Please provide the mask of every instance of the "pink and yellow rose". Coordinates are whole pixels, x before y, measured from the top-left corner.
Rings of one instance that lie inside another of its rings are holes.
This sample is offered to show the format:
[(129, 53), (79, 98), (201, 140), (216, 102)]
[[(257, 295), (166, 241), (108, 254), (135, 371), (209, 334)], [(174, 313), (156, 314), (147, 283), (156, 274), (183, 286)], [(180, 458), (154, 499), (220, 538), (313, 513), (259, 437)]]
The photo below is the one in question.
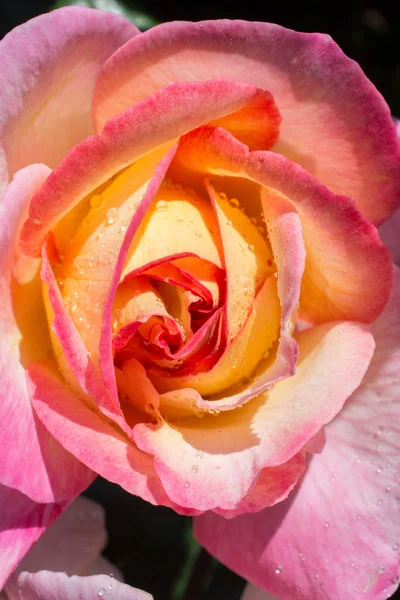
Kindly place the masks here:
[(346, 598), (349, 582), (369, 599), (381, 599), (397, 585), (398, 554), (393, 524), (396, 500), (399, 337), (399, 278), (376, 228), (398, 208), (400, 194), (400, 149), (387, 105), (359, 68), (326, 35), (297, 33), (276, 25), (228, 21), (164, 24), (140, 35), (134, 26), (116, 15), (77, 7), (58, 10), (33, 20), (10, 33), (0, 44), (2, 87), (0, 101), (2, 201), (0, 205), (1, 286), (0, 369), (2, 378), (0, 483), (2, 503), (11, 503), (2, 515), (5, 556), (2, 580), (55, 517), (99, 474), (145, 500), (197, 517), (196, 532), (203, 545), (237, 572), (282, 598)]

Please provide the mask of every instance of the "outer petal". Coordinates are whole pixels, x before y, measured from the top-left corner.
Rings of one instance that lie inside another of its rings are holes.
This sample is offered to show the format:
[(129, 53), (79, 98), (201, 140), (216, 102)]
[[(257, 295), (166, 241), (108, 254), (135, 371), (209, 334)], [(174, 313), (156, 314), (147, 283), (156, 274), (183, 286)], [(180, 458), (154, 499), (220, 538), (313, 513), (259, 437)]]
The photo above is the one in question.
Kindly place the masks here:
[(105, 526), (105, 510), (98, 504), (82, 496), (77, 498), (47, 531), (43, 535), (18, 566), (17, 570), (7, 583), (7, 593), (10, 597), (14, 592), (18, 598), (16, 588), (18, 581), (18, 575), (23, 572), (35, 573), (41, 571), (64, 572), (68, 575), (87, 575), (91, 566), (107, 543), (107, 534)]
[(34, 574), (22, 573), (18, 579), (18, 595), (14, 600), (78, 600), (92, 600), (96, 598), (102, 597), (106, 600), (113, 599), (136, 600), (152, 600), (152, 596), (142, 591), (119, 582), (114, 578), (104, 575), (98, 575), (87, 577), (81, 577), (75, 576), (69, 577), (64, 573), (57, 573), (46, 571), (42, 571)]
[(200, 81), (221, 75), (271, 91), (281, 115), (280, 138), (274, 149), (302, 165), (335, 193), (352, 196), (365, 217), (374, 222), (380, 222), (391, 214), (399, 202), (400, 180), (400, 153), (395, 130), (387, 105), (357, 64), (346, 57), (335, 43), (327, 35), (298, 33), (273, 24), (225, 20), (196, 23), (167, 23), (154, 28), (129, 42), (107, 61), (97, 82), (94, 99), (94, 111), (97, 131), (112, 116), (172, 81)]
[(194, 417), (156, 425), (138, 423), (133, 430), (134, 438), (139, 448), (155, 457), (155, 468), (169, 497), (179, 505), (205, 510), (220, 508), (227, 510), (235, 509), (240, 501), (248, 494), (262, 468), (285, 464), (327, 423), (334, 418), (352, 392), (357, 388), (370, 362), (374, 346), (371, 334), (356, 323), (339, 323), (318, 326), (300, 333), (297, 337), (299, 348), (299, 361), (295, 375), (278, 383), (271, 389), (236, 410), (205, 416), (201, 419)]
[(50, 348), (47, 333), (47, 326), (42, 312), (40, 283), (36, 277), (37, 266), (36, 262), (20, 260), (15, 250), (15, 244), (27, 205), (33, 193), (48, 176), (49, 169), (41, 165), (33, 165), (18, 172), (10, 185), (0, 206), (0, 293), (2, 309), (0, 320), (0, 378), (2, 382), (0, 405), (0, 437), (4, 449), (0, 457), (0, 483), (19, 490), (37, 502), (50, 502), (74, 497), (92, 481), (94, 475), (60, 446), (35, 417), (31, 405), (25, 377), (25, 367), (31, 361), (46, 357)]
[(36, 504), (18, 491), (0, 485), (0, 550), (0, 590), (8, 578), (22, 558), (42, 534), (61, 513), (67, 503), (53, 504)]
[(57, 164), (71, 147), (92, 133), (91, 104), (94, 85), (102, 64), (120, 46), (139, 32), (135, 26), (118, 15), (79, 7), (67, 7), (38, 17), (16, 28), (0, 42), (2, 94), (0, 101), (0, 135), (2, 142), (0, 149), (0, 192), (14, 172), (31, 163), (43, 162), (52, 167)]
[[(169, 506), (181, 513), (180, 507), (169, 500), (154, 470), (152, 458), (141, 451), (112, 425), (93, 411), (62, 382), (56, 370), (50, 366), (37, 363), (29, 369), (32, 401), (39, 418), (50, 432), (56, 437), (65, 448), (90, 468), (110, 481), (117, 483), (132, 494), (138, 495), (151, 503)], [(185, 515), (189, 512), (184, 510)]]
[[(400, 275), (397, 271), (391, 299), (383, 314), (372, 327), (376, 342), (376, 352), (362, 384), (339, 415), (326, 429), (327, 442), (322, 453), (312, 458), (309, 468), (296, 494), (277, 506), (254, 515), (243, 516), (230, 522), (210, 514), (200, 518), (196, 524), (197, 537), (206, 548), (237, 572), (284, 600), (300, 599), (315, 600), (359, 599), (380, 600), (388, 598), (396, 589), (400, 575), (398, 510), (399, 486), (399, 409), (400, 313)], [(240, 552), (232, 543), (241, 539)]]

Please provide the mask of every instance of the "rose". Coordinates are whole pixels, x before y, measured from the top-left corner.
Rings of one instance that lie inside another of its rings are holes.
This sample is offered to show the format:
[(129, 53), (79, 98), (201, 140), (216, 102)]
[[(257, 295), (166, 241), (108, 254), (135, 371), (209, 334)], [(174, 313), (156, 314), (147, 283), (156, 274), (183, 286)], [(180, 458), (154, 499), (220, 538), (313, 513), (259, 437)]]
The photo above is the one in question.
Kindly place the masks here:
[[(294, 33), (273, 25), (229, 22), (163, 25), (132, 39), (102, 65), (104, 59), (136, 32), (123, 20), (104, 13), (74, 8), (57, 11), (19, 28), (1, 43), (6, 81), (2, 112), (4, 156), (9, 175), (18, 170), (5, 192), (1, 207), (3, 321), (0, 359), (4, 376), (1, 428), (7, 452), (0, 472), (3, 494), (18, 500), (3, 517), (7, 529), (24, 531), (16, 546), (10, 533), (4, 537), (8, 552), (3, 578), (52, 519), (99, 473), (152, 503), (167, 505), (182, 513), (198, 515), (197, 532), (204, 545), (247, 578), (284, 598), (293, 598), (297, 585), (306, 597), (321, 593), (318, 580), (329, 581), (325, 571), (314, 580), (300, 558), (308, 538), (298, 525), (289, 527), (298, 553), (293, 557), (283, 514), (294, 501), (308, 503), (311, 467), (340, 470), (333, 448), (342, 448), (330, 429), (324, 449), (324, 426), (338, 415), (331, 426), (340, 428), (348, 415), (357, 425), (374, 414), (374, 433), (383, 440), (394, 423), (390, 414), (370, 396), (375, 385), (390, 402), (396, 377), (379, 368), (390, 342), (395, 360), (398, 346), (393, 304), (387, 304), (392, 280), (390, 257), (374, 228), (397, 208), (399, 181), (399, 148), (386, 104), (361, 72), (326, 36)], [(370, 569), (368, 588), (390, 590), (394, 556), (385, 552), (377, 569), (369, 552), (362, 551)], [(340, 533), (340, 554), (348, 564), (347, 537), (332, 514), (325, 529)], [(261, 559), (276, 522), (276, 514), (282, 522), (274, 551)], [(335, 597), (345, 592), (355, 576), (350, 569), (342, 580), (335, 577)], [(239, 528), (243, 552), (232, 554), (226, 542)], [(372, 534), (385, 550), (391, 514), (387, 508), (385, 531)], [(282, 503), (299, 480), (311, 453), (314, 457), (297, 493)], [(355, 445), (365, 443), (360, 424), (347, 436)], [(20, 54), (27, 33), (36, 52)], [(355, 519), (354, 496), (343, 503)], [(312, 513), (322, 519), (326, 508), (321, 501)], [(40, 525), (29, 535), (26, 531), (33, 516)], [(95, 137), (89, 137), (91, 97)], [(372, 460), (380, 461), (380, 452), (371, 441)], [(365, 586), (365, 571), (360, 571), (355, 586)], [(321, 526), (315, 539), (329, 539)], [(374, 485), (369, 495), (375, 499), (381, 489)], [(344, 412), (339, 412), (354, 391), (355, 395)], [(332, 488), (332, 480), (323, 482), (327, 495)], [(299, 509), (291, 514), (311, 519)], [(360, 467), (359, 484), (367, 477)], [(359, 387), (365, 375), (369, 388)], [(313, 569), (322, 555), (313, 556)]]
[(63, 514), (60, 518), (43, 536), (34, 548), (27, 554), (18, 568), (10, 578), (0, 597), (6, 600), (73, 600), (79, 597), (80, 600), (92, 600), (93, 598), (110, 597), (129, 600), (152, 600), (152, 596), (122, 583), (123, 579), (120, 571), (99, 553), (108, 540), (104, 522), (104, 511), (100, 505), (81, 496)]

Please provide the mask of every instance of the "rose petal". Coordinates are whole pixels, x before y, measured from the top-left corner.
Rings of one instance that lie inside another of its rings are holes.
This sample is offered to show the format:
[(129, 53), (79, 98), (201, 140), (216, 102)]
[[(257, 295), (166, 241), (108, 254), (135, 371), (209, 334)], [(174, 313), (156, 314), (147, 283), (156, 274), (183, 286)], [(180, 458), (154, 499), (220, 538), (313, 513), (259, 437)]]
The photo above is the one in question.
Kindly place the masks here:
[(117, 15), (80, 7), (65, 7), (33, 19), (13, 30), (0, 43), (2, 92), (0, 104), (0, 132), (2, 139), (2, 147), (0, 151), (0, 178), (3, 184), (20, 168), (32, 163), (43, 162), (52, 167), (59, 162), (70, 148), (92, 133), (91, 104), (94, 85), (101, 67), (105, 60), (123, 44), (139, 32), (135, 26)]
[(153, 461), (149, 456), (137, 449), (130, 439), (122, 434), (114, 427), (94, 412), (63, 383), (54, 366), (36, 363), (29, 368), (31, 396), (36, 413), (45, 426), (59, 441), (65, 448), (95, 472), (112, 482), (117, 483), (132, 494), (137, 495), (153, 504), (160, 504), (172, 507), (180, 513), (180, 508), (170, 501), (166, 495), (154, 470)]
[(373, 222), (380, 222), (389, 216), (400, 203), (400, 150), (388, 107), (383, 99), (355, 62), (346, 57), (328, 35), (299, 33), (273, 24), (223, 20), (194, 23), (166, 23), (154, 28), (128, 42), (105, 63), (95, 88), (94, 103), (98, 123), (102, 123), (128, 106), (142, 99), (172, 81), (201, 81), (222, 75), (238, 81), (248, 83), (271, 92), (282, 118), (279, 141), (273, 148), (302, 165), (333, 192), (353, 197), (363, 215)]
[[(391, 596), (397, 587), (399, 579), (399, 529), (398, 524), (399, 464), (399, 436), (398, 419), (399, 409), (400, 311), (400, 276), (397, 270), (390, 302), (372, 329), (376, 342), (376, 351), (363, 382), (338, 416), (326, 429), (327, 442), (322, 454), (313, 456), (308, 470), (297, 492), (284, 502), (259, 514), (243, 516), (229, 522), (210, 513), (197, 520), (196, 535), (205, 547), (231, 568), (283, 600), (303, 597), (317, 600), (331, 600), (363, 597), (367, 600), (382, 600)], [(240, 552), (233, 542), (239, 538), (241, 542)]]
[(19, 575), (23, 572), (34, 573), (45, 570), (54, 572), (61, 571), (69, 575), (85, 575), (105, 545), (107, 540), (104, 509), (96, 503), (82, 496), (77, 498), (63, 513), (50, 528), (46, 530), (40, 539), (19, 564), (16, 570), (7, 582), (6, 590), (9, 600), (14, 597), (19, 600)]
[(0, 574), (0, 590), (23, 557), (43, 533), (60, 514), (67, 504), (66, 502), (61, 503), (37, 504), (16, 490), (0, 485), (0, 504), (2, 508), (0, 512), (0, 547), (1, 551)]
[[(296, 373), (238, 409), (215, 414), (178, 420), (168, 423), (135, 425), (133, 431), (135, 441), (141, 450), (155, 456), (155, 468), (169, 497), (179, 505), (205, 510), (219, 508), (233, 510), (250, 490), (262, 468), (280, 465), (292, 458), (319, 430), (337, 414), (350, 394), (357, 388), (370, 362), (374, 347), (372, 335), (361, 325), (347, 322), (316, 326), (297, 335), (300, 353)], [(215, 403), (209, 402), (210, 412)]]
[(179, 136), (214, 119), (227, 115), (248, 105), (260, 93), (255, 87), (220, 78), (216, 80), (201, 83), (191, 82), (172, 84), (128, 109), (108, 122), (101, 135), (88, 138), (73, 148), (60, 165), (53, 171), (46, 184), (35, 197), (31, 203), (29, 217), (24, 227), (21, 238), (21, 246), (27, 254), (37, 256), (44, 237), (57, 221), (85, 197), (119, 171), (130, 165), (141, 156), (168, 143), (165, 152), (171, 147)]
[[(14, 248), (28, 203), (33, 193), (44, 182), (50, 170), (42, 165), (33, 165), (18, 172), (9, 186), (0, 205), (0, 287), (2, 310), (0, 320), (0, 378), (2, 382), (2, 391), (0, 405), (0, 437), (5, 450), (0, 456), (0, 480), (2, 484), (19, 490), (37, 502), (52, 502), (74, 497), (92, 481), (93, 475), (62, 447), (45, 429), (33, 414), (25, 377), (25, 368), (32, 361), (47, 357), (50, 350), (46, 321), (43, 314), (40, 281), (37, 276), (38, 261), (23, 261)], [(25, 302), (28, 294), (29, 303)]]
[[(307, 258), (300, 304), (304, 318), (319, 322), (344, 319), (371, 322), (381, 313), (388, 299), (391, 283), (391, 263), (389, 253), (380, 240), (375, 227), (362, 217), (351, 199), (334, 195), (298, 165), (273, 152), (248, 152), (246, 147), (222, 129), (202, 128), (181, 139), (176, 159), (193, 169), (206, 169), (210, 173), (241, 178), (246, 177), (262, 185), (264, 204), (280, 201), (291, 203), (300, 216)], [(376, 280), (380, 281), (380, 292), (376, 293)]]
[(44, 297), (48, 315), (48, 321), (53, 333), (52, 340), (54, 350), (60, 371), (70, 387), (78, 394), (85, 393), (86, 401), (94, 407), (98, 408), (109, 418), (116, 422), (129, 435), (130, 429), (127, 425), (118, 400), (111, 398), (82, 339), (80, 334), (67, 311), (57, 284), (47, 256), (47, 245), (45, 244), (42, 251), (42, 265), (41, 274), (42, 280), (48, 287), (48, 291), (44, 290)]
[(305, 469), (305, 451), (301, 451), (286, 462), (279, 466), (262, 469), (257, 480), (246, 496), (232, 510), (215, 509), (212, 511), (229, 519), (236, 517), (243, 514), (258, 512), (267, 507), (272, 506), (284, 500), (294, 488)]
[(87, 577), (81, 577), (75, 576), (69, 577), (63, 573), (56, 573), (48, 571), (41, 571), (34, 574), (23, 572), (18, 579), (18, 595), (14, 600), (75, 600), (78, 598), (81, 600), (93, 600), (93, 598), (102, 597), (106, 600), (110, 598), (120, 598), (126, 600), (152, 600), (152, 596), (142, 591), (120, 582), (106, 575), (98, 575)]

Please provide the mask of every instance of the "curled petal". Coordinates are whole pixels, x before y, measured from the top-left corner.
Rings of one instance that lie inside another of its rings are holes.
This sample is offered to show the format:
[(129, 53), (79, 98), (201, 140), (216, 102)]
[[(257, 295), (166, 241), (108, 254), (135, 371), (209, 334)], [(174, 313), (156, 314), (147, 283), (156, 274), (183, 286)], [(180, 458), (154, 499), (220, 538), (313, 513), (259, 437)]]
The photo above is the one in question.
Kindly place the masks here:
[[(45, 426), (68, 451), (95, 472), (112, 482), (117, 483), (134, 495), (138, 495), (151, 503), (169, 506), (180, 512), (180, 508), (170, 501), (160, 483), (154, 470), (152, 458), (139, 450), (130, 439), (122, 434), (112, 425), (90, 408), (63, 383), (54, 365), (49, 365), (36, 363), (30, 367), (29, 372), (31, 396), (36, 413)], [(183, 514), (188, 513), (183, 508)]]
[[(246, 147), (221, 128), (202, 128), (182, 138), (176, 160), (194, 171), (206, 169), (209, 173), (253, 180), (263, 186), (262, 194), (265, 211), (269, 204), (289, 202), (299, 214), (307, 257), (300, 301), (303, 317), (314, 322), (345, 319), (371, 323), (381, 313), (389, 297), (391, 282), (391, 263), (389, 253), (379, 238), (376, 228), (363, 218), (350, 198), (335, 196), (302, 168), (277, 153), (271, 152), (249, 152)], [(376, 293), (376, 280), (380, 281), (380, 294)]]
[(134, 438), (139, 448), (155, 457), (155, 468), (169, 497), (178, 504), (203, 510), (223, 509), (232, 510), (247, 495), (256, 481), (261, 469), (284, 464), (300, 451), (306, 443), (318, 433), (322, 426), (331, 421), (341, 409), (345, 401), (360, 383), (370, 362), (374, 347), (372, 336), (364, 327), (353, 323), (336, 323), (314, 327), (299, 334), (296, 338), (300, 352), (296, 373), (238, 409), (221, 412), (215, 407), (213, 415), (178, 419), (170, 423), (164, 422), (155, 425), (141, 423), (133, 427)]
[(21, 238), (21, 246), (26, 254), (35, 256), (39, 254), (43, 238), (59, 219), (75, 206), (86, 196), (118, 172), (148, 152), (167, 144), (169, 149), (178, 137), (195, 128), (247, 106), (260, 93), (255, 87), (221, 78), (216, 80), (205, 82), (172, 83), (162, 90), (127, 109), (121, 114), (108, 122), (101, 135), (90, 137), (74, 147), (65, 158), (58, 168), (54, 169), (46, 184), (34, 198), (30, 206), (29, 218), (24, 227)]
[(221, 76), (254, 85), (271, 93), (282, 118), (279, 140), (273, 149), (301, 165), (335, 193), (353, 197), (361, 213), (371, 222), (380, 223), (400, 205), (400, 149), (388, 106), (370, 81), (366, 78), (358, 64), (346, 57), (328, 35), (299, 33), (273, 24), (223, 20), (194, 23), (166, 23), (154, 28), (128, 42), (105, 63), (97, 83), (94, 96), (94, 110), (97, 127), (114, 115), (172, 81), (202, 81)]

